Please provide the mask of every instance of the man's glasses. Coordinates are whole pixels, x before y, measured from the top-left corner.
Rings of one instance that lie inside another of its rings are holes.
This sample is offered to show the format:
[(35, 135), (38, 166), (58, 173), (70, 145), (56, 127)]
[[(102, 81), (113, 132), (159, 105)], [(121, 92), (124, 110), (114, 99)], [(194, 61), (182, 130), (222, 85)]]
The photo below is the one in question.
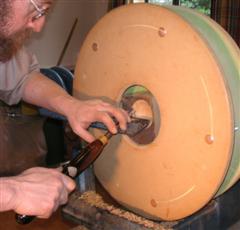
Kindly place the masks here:
[(36, 0), (30, 0), (30, 1), (34, 7), (35, 9), (38, 13), (37, 15), (32, 17), (32, 20), (33, 22), (46, 15), (47, 15), (48, 11), (48, 9), (43, 9), (39, 8), (39, 7), (35, 1)]

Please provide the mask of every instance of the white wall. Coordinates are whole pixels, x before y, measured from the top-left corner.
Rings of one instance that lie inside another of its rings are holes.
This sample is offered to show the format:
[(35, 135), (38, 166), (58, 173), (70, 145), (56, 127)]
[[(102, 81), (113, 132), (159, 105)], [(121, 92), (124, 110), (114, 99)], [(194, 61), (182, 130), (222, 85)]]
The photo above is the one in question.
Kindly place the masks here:
[(35, 34), (28, 45), (28, 46), (37, 56), (41, 67), (49, 67), (57, 65), (60, 56), (63, 48), (76, 18), (79, 18), (71, 40), (68, 47), (63, 59), (61, 65), (68, 66), (74, 66), (76, 62), (76, 59), (82, 43), (87, 33), (97, 21), (100, 18), (107, 12), (108, 0), (57, 0), (54, 7), (50, 13), (47, 17), (47, 22), (43, 30), (40, 34)]

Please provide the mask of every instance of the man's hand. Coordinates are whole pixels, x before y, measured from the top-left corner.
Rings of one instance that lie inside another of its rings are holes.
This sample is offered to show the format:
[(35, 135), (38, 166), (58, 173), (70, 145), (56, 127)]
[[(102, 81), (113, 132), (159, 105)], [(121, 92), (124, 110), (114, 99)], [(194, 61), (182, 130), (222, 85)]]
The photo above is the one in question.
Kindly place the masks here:
[(119, 123), (121, 130), (126, 130), (126, 124), (129, 120), (127, 112), (119, 108), (117, 108), (107, 103), (100, 100), (92, 100), (82, 101), (74, 99), (71, 106), (68, 110), (66, 115), (71, 126), (74, 132), (86, 141), (91, 142), (95, 139), (87, 130), (87, 129), (91, 123), (96, 121), (103, 122), (109, 130), (110, 132), (115, 133), (117, 132), (117, 128), (112, 118), (114, 116)]
[(25, 85), (23, 96), (23, 100), (29, 103), (37, 105), (58, 113), (67, 117), (71, 127), (75, 133), (88, 142), (92, 142), (95, 138), (86, 130), (92, 122), (96, 122), (97, 121), (102, 122), (106, 125), (110, 132), (115, 133), (117, 132), (116, 126), (114, 122), (111, 117), (115, 117), (119, 124), (121, 129), (125, 131), (127, 121), (131, 121), (126, 112), (120, 109), (100, 100), (92, 100), (82, 101), (75, 98), (71, 96), (63, 89), (55, 83), (41, 74), (36, 72), (32, 73), (33, 77), (29, 79)]
[(1, 188), (1, 195), (2, 201), (0, 201), (0, 211), (10, 210), (14, 210), (16, 213), (21, 214), (36, 216), (40, 218), (47, 218), (61, 205), (66, 203), (68, 199), (68, 194), (75, 188), (75, 184), (73, 180), (59, 172), (58, 170), (54, 169), (50, 169), (44, 168), (36, 167), (27, 170), (15, 177), (1, 178), (0, 182)]

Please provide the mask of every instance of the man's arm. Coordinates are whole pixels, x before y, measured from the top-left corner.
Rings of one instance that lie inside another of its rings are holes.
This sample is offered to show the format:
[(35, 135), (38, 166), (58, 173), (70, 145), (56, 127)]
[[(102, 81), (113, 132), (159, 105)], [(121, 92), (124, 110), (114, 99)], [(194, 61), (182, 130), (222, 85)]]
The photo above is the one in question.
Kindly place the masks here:
[(87, 141), (92, 142), (95, 138), (86, 130), (91, 123), (97, 121), (103, 122), (113, 134), (117, 132), (115, 124), (111, 118), (111, 116), (116, 118), (119, 122), (121, 129), (126, 130), (126, 123), (128, 119), (128, 115), (124, 111), (113, 106), (100, 100), (95, 100), (81, 101), (67, 94), (65, 90), (52, 81), (48, 79), (44, 76), (38, 72), (34, 72), (32, 77), (26, 82), (23, 94), (23, 100), (29, 103), (37, 105), (66, 116), (74, 132)]

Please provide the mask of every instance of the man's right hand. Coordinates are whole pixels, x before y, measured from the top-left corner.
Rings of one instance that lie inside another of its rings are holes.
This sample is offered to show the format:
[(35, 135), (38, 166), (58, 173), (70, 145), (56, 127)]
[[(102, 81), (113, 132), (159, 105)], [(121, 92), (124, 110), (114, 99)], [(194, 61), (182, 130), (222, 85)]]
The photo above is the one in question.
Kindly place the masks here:
[(75, 189), (75, 185), (74, 181), (57, 170), (38, 167), (36, 167), (27, 170), (17, 176), (1, 178), (0, 181), (0, 198), (2, 198), (0, 201), (0, 211), (14, 210), (16, 213), (21, 214), (27, 215), (36, 216), (40, 218), (47, 218), (61, 205), (66, 203), (68, 199), (68, 194)]

